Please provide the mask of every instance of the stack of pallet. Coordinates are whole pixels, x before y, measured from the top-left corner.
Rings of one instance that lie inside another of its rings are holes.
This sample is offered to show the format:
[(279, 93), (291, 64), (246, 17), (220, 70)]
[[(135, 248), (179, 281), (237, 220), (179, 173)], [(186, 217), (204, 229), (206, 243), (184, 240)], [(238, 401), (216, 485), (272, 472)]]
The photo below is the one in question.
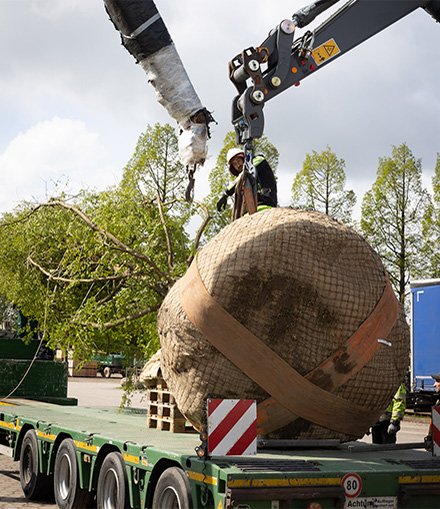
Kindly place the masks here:
[(145, 365), (140, 376), (140, 381), (147, 390), (147, 428), (153, 428), (174, 433), (179, 433), (187, 431), (194, 431), (191, 425), (186, 426), (187, 421), (178, 408), (174, 397), (168, 389), (167, 385), (162, 376), (161, 367), (161, 350), (154, 354)]
[[(97, 361), (90, 361), (83, 363), (80, 361), (74, 360), (70, 358), (68, 361), (68, 373), (69, 377), (97, 377)], [(82, 364), (81, 368), (78, 369), (78, 365)]]
[(164, 431), (169, 431), (173, 433), (178, 433), (185, 432), (186, 428), (186, 420), (177, 407), (174, 397), (167, 389), (166, 383), (162, 380), (155, 388), (150, 388), (147, 392), (147, 406), (148, 410), (147, 419), (147, 428), (155, 428)]

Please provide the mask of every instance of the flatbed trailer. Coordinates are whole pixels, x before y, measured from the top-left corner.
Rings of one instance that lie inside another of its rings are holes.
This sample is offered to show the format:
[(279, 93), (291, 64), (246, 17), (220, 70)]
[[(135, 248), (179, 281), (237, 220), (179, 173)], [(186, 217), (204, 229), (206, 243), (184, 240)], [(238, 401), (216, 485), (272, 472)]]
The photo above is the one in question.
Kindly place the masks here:
[(313, 442), (308, 446), (298, 441), (262, 442), (256, 455), (244, 457), (227, 456), (201, 459), (196, 451), (202, 442), (198, 433), (175, 433), (146, 428), (146, 414), (134, 410), (127, 412), (117, 408), (65, 407), (36, 401), (13, 400), (0, 406), (0, 451), (20, 462), (20, 477), (24, 494), (29, 499), (45, 497), (53, 490), (59, 508), (86, 507), (98, 503), (98, 507), (113, 508), (225, 508), (258, 509), (354, 507), (407, 508), (440, 508), (440, 459), (422, 448), (401, 450), (398, 446), (378, 446), (357, 442), (335, 445), (333, 441)]

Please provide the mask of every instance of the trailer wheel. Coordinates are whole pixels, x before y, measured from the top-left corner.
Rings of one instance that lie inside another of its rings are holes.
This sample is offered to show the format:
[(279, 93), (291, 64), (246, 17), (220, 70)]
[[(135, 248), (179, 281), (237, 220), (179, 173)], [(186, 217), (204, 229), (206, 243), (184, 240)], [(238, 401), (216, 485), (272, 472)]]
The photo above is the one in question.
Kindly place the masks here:
[(112, 374), (112, 370), (111, 367), (107, 366), (103, 368), (103, 376), (106, 378), (110, 378)]
[(52, 483), (53, 477), (40, 472), (38, 446), (36, 434), (35, 430), (32, 429), (27, 431), (24, 437), (20, 453), (20, 479), (22, 490), (26, 498), (32, 500), (39, 500), (51, 497), (53, 485)]
[(112, 452), (107, 455), (103, 463), (99, 473), (97, 489), (97, 505), (98, 509), (121, 509), (130, 508), (129, 497), (129, 491), (127, 475), (125, 463), (122, 456), (119, 452)]
[(155, 490), (153, 500), (152, 509), (192, 509), (193, 505), (189, 482), (187, 477), (183, 470), (177, 467), (171, 467), (164, 471), (160, 477)]
[(86, 489), (81, 489), (79, 483), (78, 466), (75, 446), (71, 437), (63, 440), (58, 450), (55, 461), (54, 482), (55, 500), (59, 509), (69, 509), (76, 508), (81, 509), (87, 507), (92, 498), (93, 494)]

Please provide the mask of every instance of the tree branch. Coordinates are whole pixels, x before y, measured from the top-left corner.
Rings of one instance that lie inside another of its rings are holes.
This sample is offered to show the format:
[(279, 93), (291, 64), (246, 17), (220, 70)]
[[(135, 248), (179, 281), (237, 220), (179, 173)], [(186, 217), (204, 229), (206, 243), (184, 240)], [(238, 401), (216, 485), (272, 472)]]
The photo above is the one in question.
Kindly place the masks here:
[(128, 273), (124, 275), (116, 276), (99, 277), (86, 279), (78, 278), (80, 279), (72, 279), (55, 276), (46, 270), (29, 256), (28, 257), (28, 261), (50, 279), (55, 281), (69, 283), (89, 283), (111, 281), (117, 281), (122, 279), (126, 279), (139, 274), (143, 271), (139, 271), (135, 273)]
[[(96, 305), (99, 307), (103, 305), (112, 299), (121, 289), (123, 285), (123, 281), (120, 281), (117, 285), (107, 296), (96, 302)], [(97, 295), (99, 295), (99, 291)]]
[(170, 284), (174, 284), (174, 279), (171, 275), (160, 270), (158, 266), (149, 257), (142, 253), (129, 247), (112, 234), (96, 224), (85, 214), (74, 206), (68, 204), (60, 200), (55, 200), (50, 202), (41, 204), (35, 207), (34, 211), (44, 207), (57, 207), (72, 211), (76, 215), (88, 226), (93, 230), (110, 239), (121, 251), (129, 254), (147, 263), (159, 277), (165, 279)]
[[(207, 225), (212, 218), (209, 212), (208, 207), (201, 202), (193, 199), (193, 203), (200, 207), (204, 212), (205, 217), (201, 225), (197, 231), (191, 251), (191, 253), (186, 262), (188, 267), (191, 263), (199, 246), (200, 241), (203, 233)], [(163, 204), (165, 206), (169, 206), (179, 201), (187, 203), (183, 198), (176, 198), (170, 201)]]
[(157, 311), (160, 307), (162, 303), (158, 303), (145, 309), (137, 313), (123, 317), (119, 319), (112, 322), (107, 322), (103, 324), (100, 324), (92, 322), (81, 322), (71, 321), (70, 323), (74, 325), (78, 325), (86, 327), (91, 327), (99, 330), (103, 328), (109, 329), (117, 326), (121, 325), (126, 322), (135, 320), (144, 316), (148, 314), (153, 311)]
[(165, 218), (163, 213), (162, 206), (160, 198), (159, 193), (156, 193), (157, 205), (159, 212), (161, 220), (165, 234), (167, 244), (168, 254), (168, 266), (171, 271), (173, 268), (173, 253), (172, 246), (167, 226), (166, 225)]

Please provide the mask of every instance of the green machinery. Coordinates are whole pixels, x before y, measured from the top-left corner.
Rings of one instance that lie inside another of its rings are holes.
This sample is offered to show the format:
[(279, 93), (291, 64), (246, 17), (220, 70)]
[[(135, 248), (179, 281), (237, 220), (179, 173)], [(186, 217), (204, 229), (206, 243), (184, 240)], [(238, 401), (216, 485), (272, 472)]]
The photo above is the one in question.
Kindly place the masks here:
[(27, 322), (25, 317), (19, 312), (18, 327), (17, 332), (10, 330), (0, 330), (0, 399), (10, 396), (32, 399), (65, 405), (77, 405), (76, 398), (67, 398), (67, 386), (68, 374), (67, 363), (53, 361), (53, 352), (46, 348), (38, 337), (38, 330), (36, 324)]

